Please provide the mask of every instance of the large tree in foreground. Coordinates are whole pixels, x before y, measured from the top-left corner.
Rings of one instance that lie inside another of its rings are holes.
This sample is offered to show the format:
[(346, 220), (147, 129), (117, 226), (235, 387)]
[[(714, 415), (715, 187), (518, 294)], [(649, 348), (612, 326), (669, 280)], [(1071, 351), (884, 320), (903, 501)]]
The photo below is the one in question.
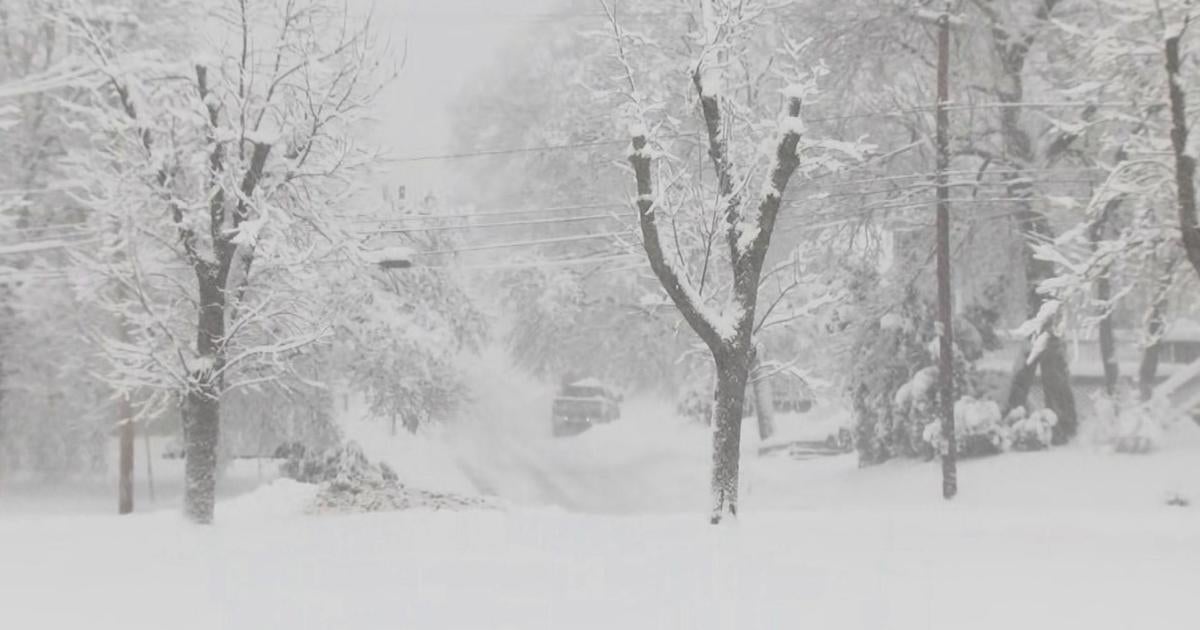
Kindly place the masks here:
[(343, 4), (323, 0), (221, 1), (208, 11), (181, 5), (181, 21), (205, 36), (144, 50), (129, 50), (121, 33), (143, 27), (116, 8), (80, 3), (71, 21), (97, 69), (107, 79), (95, 89), (91, 105), (78, 111), (81, 120), (99, 130), (82, 158), (87, 200), (108, 235), (101, 255), (111, 283), (119, 287), (106, 301), (131, 319), (128, 343), (114, 338), (106, 346), (118, 388), (168, 390), (181, 402), (186, 456), (185, 514), (197, 523), (213, 520), (222, 398), (232, 387), (275, 381), (303, 348), (328, 335), (331, 318), (310, 300), (316, 256), (332, 257), (344, 248), (337, 225), (330, 222), (331, 210), (345, 203), (357, 184), (351, 172), (363, 162), (351, 139), (352, 126), (377, 88), (366, 23), (350, 19)]
[(660, 222), (674, 223), (677, 214), (671, 192), (679, 177), (656, 177), (655, 165), (668, 161), (659, 149), (645, 120), (654, 109), (642, 102), (625, 55), (625, 37), (615, 17), (610, 12), (619, 59), (626, 72), (630, 98), (637, 119), (631, 129), (631, 151), (628, 157), (636, 180), (638, 221), (645, 251), (653, 272), (676, 307), (711, 353), (717, 374), (713, 416), (712, 523), (737, 514), (741, 425), (748, 378), (756, 357), (754, 337), (758, 288), (785, 189), (799, 165), (801, 90), (788, 90), (785, 111), (771, 137), (771, 155), (758, 195), (750, 191), (753, 169), (743, 172), (734, 165), (737, 152), (731, 149), (732, 105), (721, 89), (723, 62), (735, 50), (733, 34), (744, 33), (754, 13), (741, 6), (715, 8), (707, 2), (703, 3), (702, 46), (690, 79), (698, 98), (709, 155), (717, 183), (717, 203), (723, 223), (722, 259), (728, 264), (728, 286), (722, 306), (712, 304), (690, 278), (705, 278), (708, 269), (693, 274), (681, 255), (668, 249), (660, 233)]

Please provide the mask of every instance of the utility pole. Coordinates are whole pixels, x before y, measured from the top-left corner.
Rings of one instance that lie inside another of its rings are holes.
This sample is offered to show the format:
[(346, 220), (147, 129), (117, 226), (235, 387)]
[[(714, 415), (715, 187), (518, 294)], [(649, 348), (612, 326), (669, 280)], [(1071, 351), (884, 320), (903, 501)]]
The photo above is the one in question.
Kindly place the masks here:
[(949, 189), (947, 183), (947, 173), (949, 165), (948, 111), (949, 89), (949, 11), (948, 6), (938, 20), (938, 54), (937, 77), (936, 132), (937, 155), (936, 266), (940, 339), (940, 354), (939, 369), (942, 409), (942, 436), (945, 447), (942, 457), (943, 497), (948, 500), (957, 494), (956, 451), (954, 409), (954, 389), (950, 246)]
[[(116, 399), (115, 412), (117, 426), (119, 450), (118, 463), (119, 476), (118, 483), (118, 513), (122, 515), (132, 513), (134, 509), (134, 488), (133, 483), (134, 461), (134, 446), (135, 428), (131, 404), (128, 393), (123, 393)], [(121, 342), (128, 343), (128, 336), (123, 315), (117, 315), (115, 323), (115, 335)], [(118, 288), (119, 294), (123, 299), (125, 292), (124, 288)]]
[(119, 450), (118, 514), (128, 514), (132, 512), (134, 507), (133, 488), (134, 446), (134, 439), (135, 427), (130, 404), (126, 396), (121, 396), (117, 401), (116, 405), (118, 420)]

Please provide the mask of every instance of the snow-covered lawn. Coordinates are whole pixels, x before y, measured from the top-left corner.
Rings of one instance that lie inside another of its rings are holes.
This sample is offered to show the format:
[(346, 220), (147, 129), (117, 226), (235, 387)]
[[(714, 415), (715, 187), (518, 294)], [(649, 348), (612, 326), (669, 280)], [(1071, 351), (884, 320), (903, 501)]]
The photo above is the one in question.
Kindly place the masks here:
[[(634, 503), (615, 504), (625, 515), (585, 513), (516, 504), (506, 511), (393, 513), (349, 516), (305, 516), (302, 511), (314, 488), (283, 480), (219, 503), (216, 527), (189, 527), (174, 510), (125, 517), (0, 514), (0, 618), (5, 628), (337, 629), (390, 628), (822, 628), (1086, 628), (1191, 629), (1200, 623), (1194, 599), (1200, 584), (1200, 449), (1191, 427), (1169, 449), (1150, 456), (1118, 456), (1080, 447), (1049, 453), (1015, 454), (962, 465), (962, 496), (951, 505), (940, 502), (936, 466), (909, 462), (857, 471), (852, 456), (817, 460), (753, 459), (747, 463), (743, 518), (731, 527), (706, 526), (700, 504), (679, 513), (645, 513)], [(635, 465), (643, 453), (577, 460), (577, 475), (589, 461), (606, 482), (659, 497), (674, 486), (683, 504), (702, 495), (703, 481)], [(560, 463), (616, 437), (597, 432), (590, 441), (563, 442)], [(1167, 506), (1171, 493), (1192, 499), (1191, 507)]]

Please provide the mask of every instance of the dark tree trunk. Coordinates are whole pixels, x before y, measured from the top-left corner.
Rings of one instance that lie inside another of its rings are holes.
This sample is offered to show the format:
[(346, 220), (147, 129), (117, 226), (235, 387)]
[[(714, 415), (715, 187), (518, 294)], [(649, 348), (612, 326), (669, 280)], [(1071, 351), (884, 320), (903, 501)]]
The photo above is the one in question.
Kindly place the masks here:
[(185, 401), (186, 409), (184, 414), (185, 428), (185, 494), (184, 505), (185, 515), (196, 524), (208, 524), (212, 522), (214, 513), (217, 464), (217, 449), (219, 437), (219, 399), (211, 387), (205, 387), (188, 393)]
[(207, 524), (213, 521), (219, 436), (220, 400), (223, 380), (221, 374), (224, 363), (225, 295), (214, 271), (205, 267), (197, 275), (200, 287), (200, 301), (197, 342), (201, 365), (192, 375), (192, 389), (187, 392), (183, 417), (186, 455), (184, 508), (186, 516), (196, 523)]
[[(1119, 365), (1117, 361), (1111, 308), (1108, 303), (1112, 298), (1111, 283), (1109, 269), (1105, 267), (1095, 281), (1096, 299), (1105, 310), (1098, 324), (1098, 338), (1104, 375), (1105, 393), (1109, 398), (1116, 398), (1119, 378)], [(1117, 199), (1108, 203), (1104, 213), (1089, 232), (1093, 252), (1097, 249), (1099, 241), (1103, 237), (1109, 215), (1118, 205)]]
[(736, 517), (739, 477), (740, 441), (744, 401), (751, 359), (742, 351), (716, 357), (717, 383), (714, 411), (712, 485), (713, 509), (711, 523), (719, 523), (725, 515)]
[(1042, 383), (1046, 406), (1055, 412), (1057, 421), (1053, 428), (1052, 443), (1061, 445), (1065, 443), (1077, 433), (1077, 416), (1074, 398), (1070, 388), (1070, 377), (1062, 340), (1052, 336), (1040, 359)]
[(1023, 343), (1014, 364), (1013, 371), (1005, 401), (1004, 414), (1006, 415), (1012, 410), (1018, 407), (1026, 408), (1028, 403), (1028, 397), (1036, 378), (1038, 362), (1028, 363), (1027, 358), (1032, 348), (1031, 344)]
[[(1111, 398), (1117, 396), (1117, 388), (1120, 376), (1119, 365), (1116, 357), (1115, 346), (1115, 336), (1110, 313), (1106, 313), (1100, 320), (1098, 334), (1105, 381), (1105, 394)], [(1097, 298), (1102, 301), (1108, 301), (1111, 297), (1110, 281), (1107, 277), (1101, 277), (1097, 282)]]
[(1152, 306), (1147, 325), (1149, 341), (1144, 349), (1142, 359), (1139, 366), (1138, 384), (1139, 388), (1139, 399), (1143, 402), (1149, 401), (1152, 396), (1156, 384), (1161, 344), (1160, 337), (1165, 326), (1164, 316), (1166, 307), (1166, 292), (1162, 290)]
[(1195, 185), (1196, 158), (1188, 153), (1187, 147), (1189, 134), (1187, 123), (1187, 109), (1181, 74), (1181, 64), (1180, 41), (1182, 33), (1168, 37), (1165, 41), (1165, 63), (1168, 80), (1168, 91), (1172, 122), (1171, 138), (1174, 158), (1178, 213), (1183, 247), (1189, 261), (1196, 271), (1200, 274), (1200, 222), (1197, 215), (1197, 205)]

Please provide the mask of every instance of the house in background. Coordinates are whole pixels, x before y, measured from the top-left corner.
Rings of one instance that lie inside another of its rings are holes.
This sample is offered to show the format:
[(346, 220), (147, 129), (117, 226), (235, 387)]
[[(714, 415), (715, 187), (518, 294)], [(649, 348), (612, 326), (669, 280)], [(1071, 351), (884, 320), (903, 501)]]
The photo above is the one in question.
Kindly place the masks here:
[[(1098, 338), (1095, 330), (1084, 334), (1078, 333), (1066, 340), (1071, 380), (1077, 403), (1083, 409), (1090, 407), (1092, 394), (1102, 390), (1104, 385), (1104, 371)], [(1188, 366), (1200, 360), (1200, 324), (1192, 320), (1180, 319), (1174, 322), (1161, 338), (1156, 383), (1162, 383)], [(1022, 343), (1010, 339), (1003, 348), (987, 353), (975, 364), (985, 389), (996, 400), (1003, 400)], [(1115, 352), (1121, 385), (1136, 391), (1139, 368), (1143, 357), (1142, 332), (1129, 329), (1116, 329), (1114, 333), (1116, 344)], [(1033, 396), (1040, 399), (1040, 393), (1035, 386)]]

